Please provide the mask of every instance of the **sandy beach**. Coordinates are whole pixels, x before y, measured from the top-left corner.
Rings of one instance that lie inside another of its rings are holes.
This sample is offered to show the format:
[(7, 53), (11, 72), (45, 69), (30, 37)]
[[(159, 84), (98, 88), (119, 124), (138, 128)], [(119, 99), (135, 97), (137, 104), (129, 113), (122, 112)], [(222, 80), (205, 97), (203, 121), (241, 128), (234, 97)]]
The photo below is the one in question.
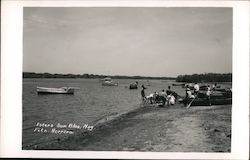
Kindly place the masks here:
[(57, 141), (44, 145), (38, 146), (32, 149), (61, 150), (72, 150), (95, 151), (133, 151), (170, 152), (230, 152), (231, 146), (231, 105), (205, 106), (198, 106), (187, 109), (182, 104), (177, 104), (173, 106), (160, 108), (153, 106), (144, 106), (99, 126), (96, 126), (94, 131), (86, 133), (79, 133), (64, 139), (58, 139)]

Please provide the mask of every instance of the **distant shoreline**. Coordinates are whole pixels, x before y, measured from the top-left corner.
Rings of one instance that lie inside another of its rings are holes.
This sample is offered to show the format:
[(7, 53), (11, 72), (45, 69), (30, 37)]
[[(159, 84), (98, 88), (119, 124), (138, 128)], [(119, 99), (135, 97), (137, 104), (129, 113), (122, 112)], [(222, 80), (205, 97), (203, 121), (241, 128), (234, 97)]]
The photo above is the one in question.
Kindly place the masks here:
[(23, 78), (72, 78), (70, 79), (79, 78), (96, 79), (102, 79), (108, 77), (115, 79), (148, 79), (168, 80), (176, 80), (176, 77), (159, 77), (141, 76), (127, 76), (115, 75), (113, 76), (109, 75), (105, 75), (87, 74), (59, 74), (43, 73), (27, 72), (23, 72)]
[(43, 73), (27, 72), (23, 72), (23, 76), (24, 80), (26, 78), (59, 78), (76, 79), (80, 78), (91, 79), (102, 79), (108, 77), (115, 79), (129, 79), (148, 80), (175, 80), (176, 82), (191, 83), (198, 82), (196, 83), (211, 82), (232, 82), (232, 73), (210, 73), (200, 74), (184, 75), (180, 75), (176, 77), (160, 77), (140, 76), (134, 76), (114, 75), (104, 75), (90, 74), (84, 73), (86, 74), (60, 74), (54, 73), (56, 74), (48, 73)]

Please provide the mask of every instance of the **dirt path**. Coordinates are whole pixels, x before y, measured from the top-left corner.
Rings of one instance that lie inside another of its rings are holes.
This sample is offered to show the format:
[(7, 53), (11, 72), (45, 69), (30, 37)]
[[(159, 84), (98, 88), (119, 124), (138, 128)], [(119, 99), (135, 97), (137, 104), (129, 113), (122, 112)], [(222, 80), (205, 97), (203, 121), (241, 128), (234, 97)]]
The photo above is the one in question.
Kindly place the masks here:
[(195, 107), (188, 109), (178, 105), (167, 108), (149, 107), (144, 107), (133, 113), (129, 114), (125, 117), (101, 127), (91, 134), (83, 137), (79, 136), (72, 137), (67, 140), (62, 141), (46, 146), (41, 147), (41, 149), (61, 149), (68, 150), (109, 151), (142, 151), (165, 152), (226, 152), (230, 151), (231, 135), (231, 106)]

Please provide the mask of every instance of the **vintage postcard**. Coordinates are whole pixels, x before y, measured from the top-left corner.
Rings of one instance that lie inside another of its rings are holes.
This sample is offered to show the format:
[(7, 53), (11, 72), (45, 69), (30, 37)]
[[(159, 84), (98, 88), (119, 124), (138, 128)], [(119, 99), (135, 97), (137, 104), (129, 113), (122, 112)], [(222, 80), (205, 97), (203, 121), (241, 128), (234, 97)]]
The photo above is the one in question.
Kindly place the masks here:
[[(10, 157), (102, 158), (185, 159), (244, 159), (248, 159), (249, 116), (249, 60), (249, 38), (243, 33), (249, 33), (249, 2), (222, 1), (218, 2), (209, 1), (205, 2), (195, 1), (190, 2), (142, 1), (119, 1), (120, 3), (109, 1), (72, 1), (30, 1), (24, 2), (12, 1), (4, 1), (3, 8), (3, 40), (1, 95), (2, 99), (1, 112), (1, 156)], [(11, 146), (15, 146), (14, 152), (9, 150)], [(11, 138), (16, 142), (10, 142)]]

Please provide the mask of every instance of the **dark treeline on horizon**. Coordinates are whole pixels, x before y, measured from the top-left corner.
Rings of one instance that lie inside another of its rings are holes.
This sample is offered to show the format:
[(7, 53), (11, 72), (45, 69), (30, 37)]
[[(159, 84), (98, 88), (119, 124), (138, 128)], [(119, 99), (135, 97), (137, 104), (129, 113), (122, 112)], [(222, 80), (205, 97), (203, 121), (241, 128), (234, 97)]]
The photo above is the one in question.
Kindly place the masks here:
[(196, 83), (201, 82), (232, 82), (232, 73), (226, 73), (222, 74), (214, 73), (208, 73), (204, 74), (200, 74), (184, 75), (180, 75), (176, 78), (176, 82), (189, 82), (187, 83), (198, 82)]
[(103, 78), (108, 77), (115, 79), (156, 79), (169, 80), (173, 80), (177, 79), (173, 77), (158, 77), (140, 76), (125, 76), (115, 75), (113, 76), (109, 75), (105, 75), (87, 74), (59, 74), (43, 73), (25, 72), (23, 72), (23, 78), (86, 78), (95, 79), (99, 79)]
[(107, 75), (87, 74), (59, 74), (43, 73), (27, 72), (23, 72), (23, 78), (82, 78), (97, 79), (101, 79), (107, 77), (109, 77), (115, 79), (152, 79), (171, 80), (176, 80), (176, 82), (185, 82), (189, 83), (196, 82), (232, 82), (232, 73), (224, 73), (222, 74), (216, 73), (194, 74), (190, 75), (180, 75), (176, 77), (178, 78), (172, 77), (159, 77), (139, 76), (129, 76), (113, 75), (115, 76)]

